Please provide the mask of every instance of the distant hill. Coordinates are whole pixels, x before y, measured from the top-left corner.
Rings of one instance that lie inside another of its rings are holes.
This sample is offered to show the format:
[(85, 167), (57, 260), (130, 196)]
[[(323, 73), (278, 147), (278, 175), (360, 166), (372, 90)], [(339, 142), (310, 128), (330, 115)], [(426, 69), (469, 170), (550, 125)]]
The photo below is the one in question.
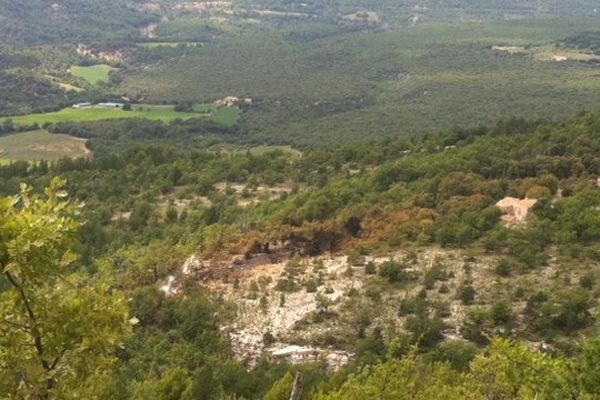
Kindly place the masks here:
[[(145, 28), (160, 20), (161, 11), (170, 10), (169, 17), (173, 17), (173, 10), (182, 10), (182, 13), (202, 14), (201, 7), (191, 1), (175, 0), (156, 0), (150, 5), (138, 0), (116, 0), (108, 2), (97, 0), (31, 0), (20, 2), (9, 0), (0, 0), (0, 43), (26, 45), (85, 41), (90, 43), (122, 42), (137, 38)], [(232, 0), (232, 9), (241, 14), (258, 10), (270, 12), (294, 12), (335, 21), (344, 15), (367, 10), (377, 12), (376, 22), (387, 25), (408, 25), (425, 20), (447, 20), (500, 19), (554, 15), (599, 16), (597, 0), (573, 0), (569, 1), (549, 0), (532, 1), (512, 0), (459, 0), (450, 2), (443, 0), (332, 0), (314, 1), (292, 0)]]
[(45, 43), (74, 42), (80, 41), (93, 42), (103, 42), (137, 36), (140, 28), (156, 20), (157, 16), (136, 10), (132, 3), (124, 0), (112, 0), (108, 2), (96, 0), (30, 0), (24, 1), (0, 0), (0, 42), (19, 45), (32, 45)]
[[(288, 0), (262, 0), (257, 2), (267, 7), (301, 10), (317, 10), (335, 12), (351, 12), (359, 10), (369, 10), (380, 11), (386, 20), (393, 21), (399, 17), (417, 17), (433, 19), (451, 19), (494, 18), (492, 19), (558, 15), (581, 16), (600, 16), (599, 3), (593, 0), (572, 0), (568, 1), (552, 0), (527, 1), (519, 0), (458, 0), (454, 1), (442, 0), (408, 0), (404, 1), (390, 0), (338, 0), (318, 1)], [(249, 2), (240, 1), (241, 5)]]

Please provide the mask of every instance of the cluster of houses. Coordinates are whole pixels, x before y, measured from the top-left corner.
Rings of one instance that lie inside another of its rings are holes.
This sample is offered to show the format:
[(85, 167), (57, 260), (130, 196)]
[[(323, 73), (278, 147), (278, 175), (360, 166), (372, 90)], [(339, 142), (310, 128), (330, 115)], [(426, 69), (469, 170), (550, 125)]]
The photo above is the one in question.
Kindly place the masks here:
[[(233, 96), (228, 96), (221, 99), (215, 101), (214, 105), (219, 108), (223, 107), (228, 108), (238, 106), (245, 106), (247, 107), (252, 106), (253, 102), (252, 98), (240, 98)], [(125, 103), (115, 102), (101, 102), (97, 103), (85, 102), (81, 102), (79, 103), (73, 104), (72, 108), (77, 109), (83, 109), (95, 107), (99, 108), (116, 109), (123, 109), (126, 105)]]
[(126, 105), (124, 103), (110, 102), (102, 102), (95, 104), (95, 105), (89, 102), (84, 102), (82, 103), (77, 103), (72, 106), (73, 108), (78, 109), (90, 108), (96, 106), (94, 107), (107, 108), (122, 108)]
[(226, 98), (220, 99), (215, 102), (216, 107), (226, 107), (228, 108), (236, 106), (241, 104), (247, 106), (251, 106), (253, 102), (252, 98), (247, 98), (241, 99), (237, 97), (233, 96), (227, 96)]
[[(250, 98), (245, 98), (241, 99), (237, 97), (233, 96), (228, 96), (224, 98), (214, 102), (215, 106), (220, 107), (234, 107), (239, 105), (250, 106), (253, 104), (253, 100)], [(121, 108), (125, 107), (125, 103), (113, 102), (102, 102), (95, 104), (88, 102), (83, 102), (79, 103), (75, 103), (72, 107), (76, 109), (82, 109), (94, 107), (105, 108)]]

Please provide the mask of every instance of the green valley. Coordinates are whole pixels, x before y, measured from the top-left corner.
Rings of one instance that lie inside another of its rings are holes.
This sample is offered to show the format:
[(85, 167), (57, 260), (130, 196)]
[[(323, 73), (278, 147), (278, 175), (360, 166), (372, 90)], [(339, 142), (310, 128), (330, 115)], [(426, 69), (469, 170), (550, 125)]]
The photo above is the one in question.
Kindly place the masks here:
[(0, 122), (5, 123), (9, 121), (16, 126), (28, 126), (50, 124), (54, 124), (64, 122), (86, 122), (119, 119), (138, 119), (155, 120), (164, 122), (168, 122), (179, 119), (204, 118), (226, 125), (234, 125), (237, 121), (239, 110), (235, 108), (223, 108), (217, 109), (211, 106), (205, 107), (203, 111), (181, 112), (175, 111), (173, 106), (146, 105), (133, 105), (130, 111), (123, 110), (120, 108), (110, 108), (99, 106), (91, 106), (77, 109), (72, 107), (56, 112), (37, 114), (21, 115), (0, 120)]
[(65, 400), (510, 400), (599, 399), (600, 329), (600, 5), (597, 0), (318, 0), (237, 0), (215, 1), (161, 0), (30, 0), (23, 2), (0, 0), (0, 399)]

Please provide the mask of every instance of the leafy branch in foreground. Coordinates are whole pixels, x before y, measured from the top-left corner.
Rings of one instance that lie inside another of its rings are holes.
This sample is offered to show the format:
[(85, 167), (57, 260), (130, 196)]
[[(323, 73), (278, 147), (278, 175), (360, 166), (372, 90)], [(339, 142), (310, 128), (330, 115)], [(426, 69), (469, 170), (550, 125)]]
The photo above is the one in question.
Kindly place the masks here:
[(71, 250), (81, 224), (77, 218), (79, 205), (66, 199), (67, 193), (61, 190), (65, 182), (55, 178), (45, 192), (45, 196), (33, 195), (27, 185), (22, 185), (20, 195), (0, 199), (0, 267), (5, 290), (0, 293), (0, 397), (38, 399), (86, 397), (86, 393), (98, 393), (102, 383), (101, 377), (108, 372), (114, 360), (114, 350), (130, 333), (127, 308), (123, 297), (112, 290), (108, 282), (100, 276), (91, 280), (85, 275), (70, 268), (77, 257)]

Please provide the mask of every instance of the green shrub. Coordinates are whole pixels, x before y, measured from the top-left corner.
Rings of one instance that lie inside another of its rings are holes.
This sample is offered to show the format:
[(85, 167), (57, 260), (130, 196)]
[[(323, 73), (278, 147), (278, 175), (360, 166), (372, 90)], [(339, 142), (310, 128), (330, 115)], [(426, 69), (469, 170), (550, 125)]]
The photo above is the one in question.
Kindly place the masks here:
[(431, 304), (425, 299), (416, 296), (412, 298), (405, 298), (400, 302), (399, 313), (400, 316), (405, 316), (413, 314), (423, 316), (427, 315), (428, 310)]
[(504, 258), (500, 260), (499, 260), (494, 270), (497, 275), (499, 276), (506, 277), (510, 276), (512, 268), (511, 264), (509, 260), (505, 258)]
[(365, 265), (365, 257), (361, 255), (358, 251), (355, 251), (350, 253), (347, 257), (347, 263), (352, 266), (361, 266)]
[(275, 286), (275, 290), (282, 292), (296, 292), (300, 289), (296, 282), (293, 280), (284, 278), (279, 280)]
[(429, 290), (434, 288), (435, 283), (438, 281), (445, 281), (449, 279), (449, 275), (444, 266), (439, 264), (435, 264), (428, 270), (426, 272), (424, 276), (424, 284), (425, 288)]
[(505, 324), (509, 322), (512, 316), (512, 310), (507, 304), (503, 302), (498, 302), (500, 303), (495, 303), (492, 307), (490, 311), (490, 320), (495, 326)]
[(369, 275), (373, 275), (377, 273), (377, 268), (374, 262), (370, 261), (366, 264), (365, 269), (365, 273)]
[(423, 360), (429, 363), (441, 362), (448, 363), (455, 369), (459, 371), (468, 371), (470, 362), (475, 358), (479, 351), (477, 347), (471, 343), (462, 341), (451, 341), (453, 342), (443, 343), (438, 346), (424, 355)]
[(268, 331), (263, 334), (263, 344), (266, 346), (268, 346), (276, 342), (276, 338), (274, 336), (271, 332)]
[(266, 310), (268, 307), (268, 298), (266, 296), (262, 296), (260, 299), (259, 304), (260, 308), (264, 310)]
[(591, 273), (587, 273), (580, 278), (579, 283), (582, 288), (587, 290), (591, 290), (595, 284), (595, 276)]
[(365, 296), (370, 299), (374, 302), (379, 302), (381, 299), (381, 291), (378, 289), (374, 287), (368, 287), (365, 291)]
[(476, 293), (476, 292), (473, 286), (469, 285), (462, 285), (458, 290), (458, 297), (464, 305), (469, 305), (473, 303), (475, 299)]
[(447, 328), (446, 324), (444, 323), (442, 319), (435, 317), (434, 318), (419, 316), (409, 316), (406, 321), (404, 327), (411, 333), (413, 342), (418, 344), (424, 348), (429, 348), (433, 346), (443, 339), (443, 330)]
[(392, 260), (382, 263), (379, 267), (379, 275), (386, 279), (392, 283), (398, 283), (407, 280), (409, 277), (409, 275), (404, 264)]
[(317, 281), (313, 279), (310, 279), (306, 281), (304, 285), (307, 293), (315, 293), (317, 290), (319, 285), (318, 285)]
[(302, 259), (298, 257), (294, 257), (288, 261), (285, 268), (285, 272), (288, 276), (292, 278), (295, 277), (300, 274), (304, 271), (304, 266), (302, 262)]

